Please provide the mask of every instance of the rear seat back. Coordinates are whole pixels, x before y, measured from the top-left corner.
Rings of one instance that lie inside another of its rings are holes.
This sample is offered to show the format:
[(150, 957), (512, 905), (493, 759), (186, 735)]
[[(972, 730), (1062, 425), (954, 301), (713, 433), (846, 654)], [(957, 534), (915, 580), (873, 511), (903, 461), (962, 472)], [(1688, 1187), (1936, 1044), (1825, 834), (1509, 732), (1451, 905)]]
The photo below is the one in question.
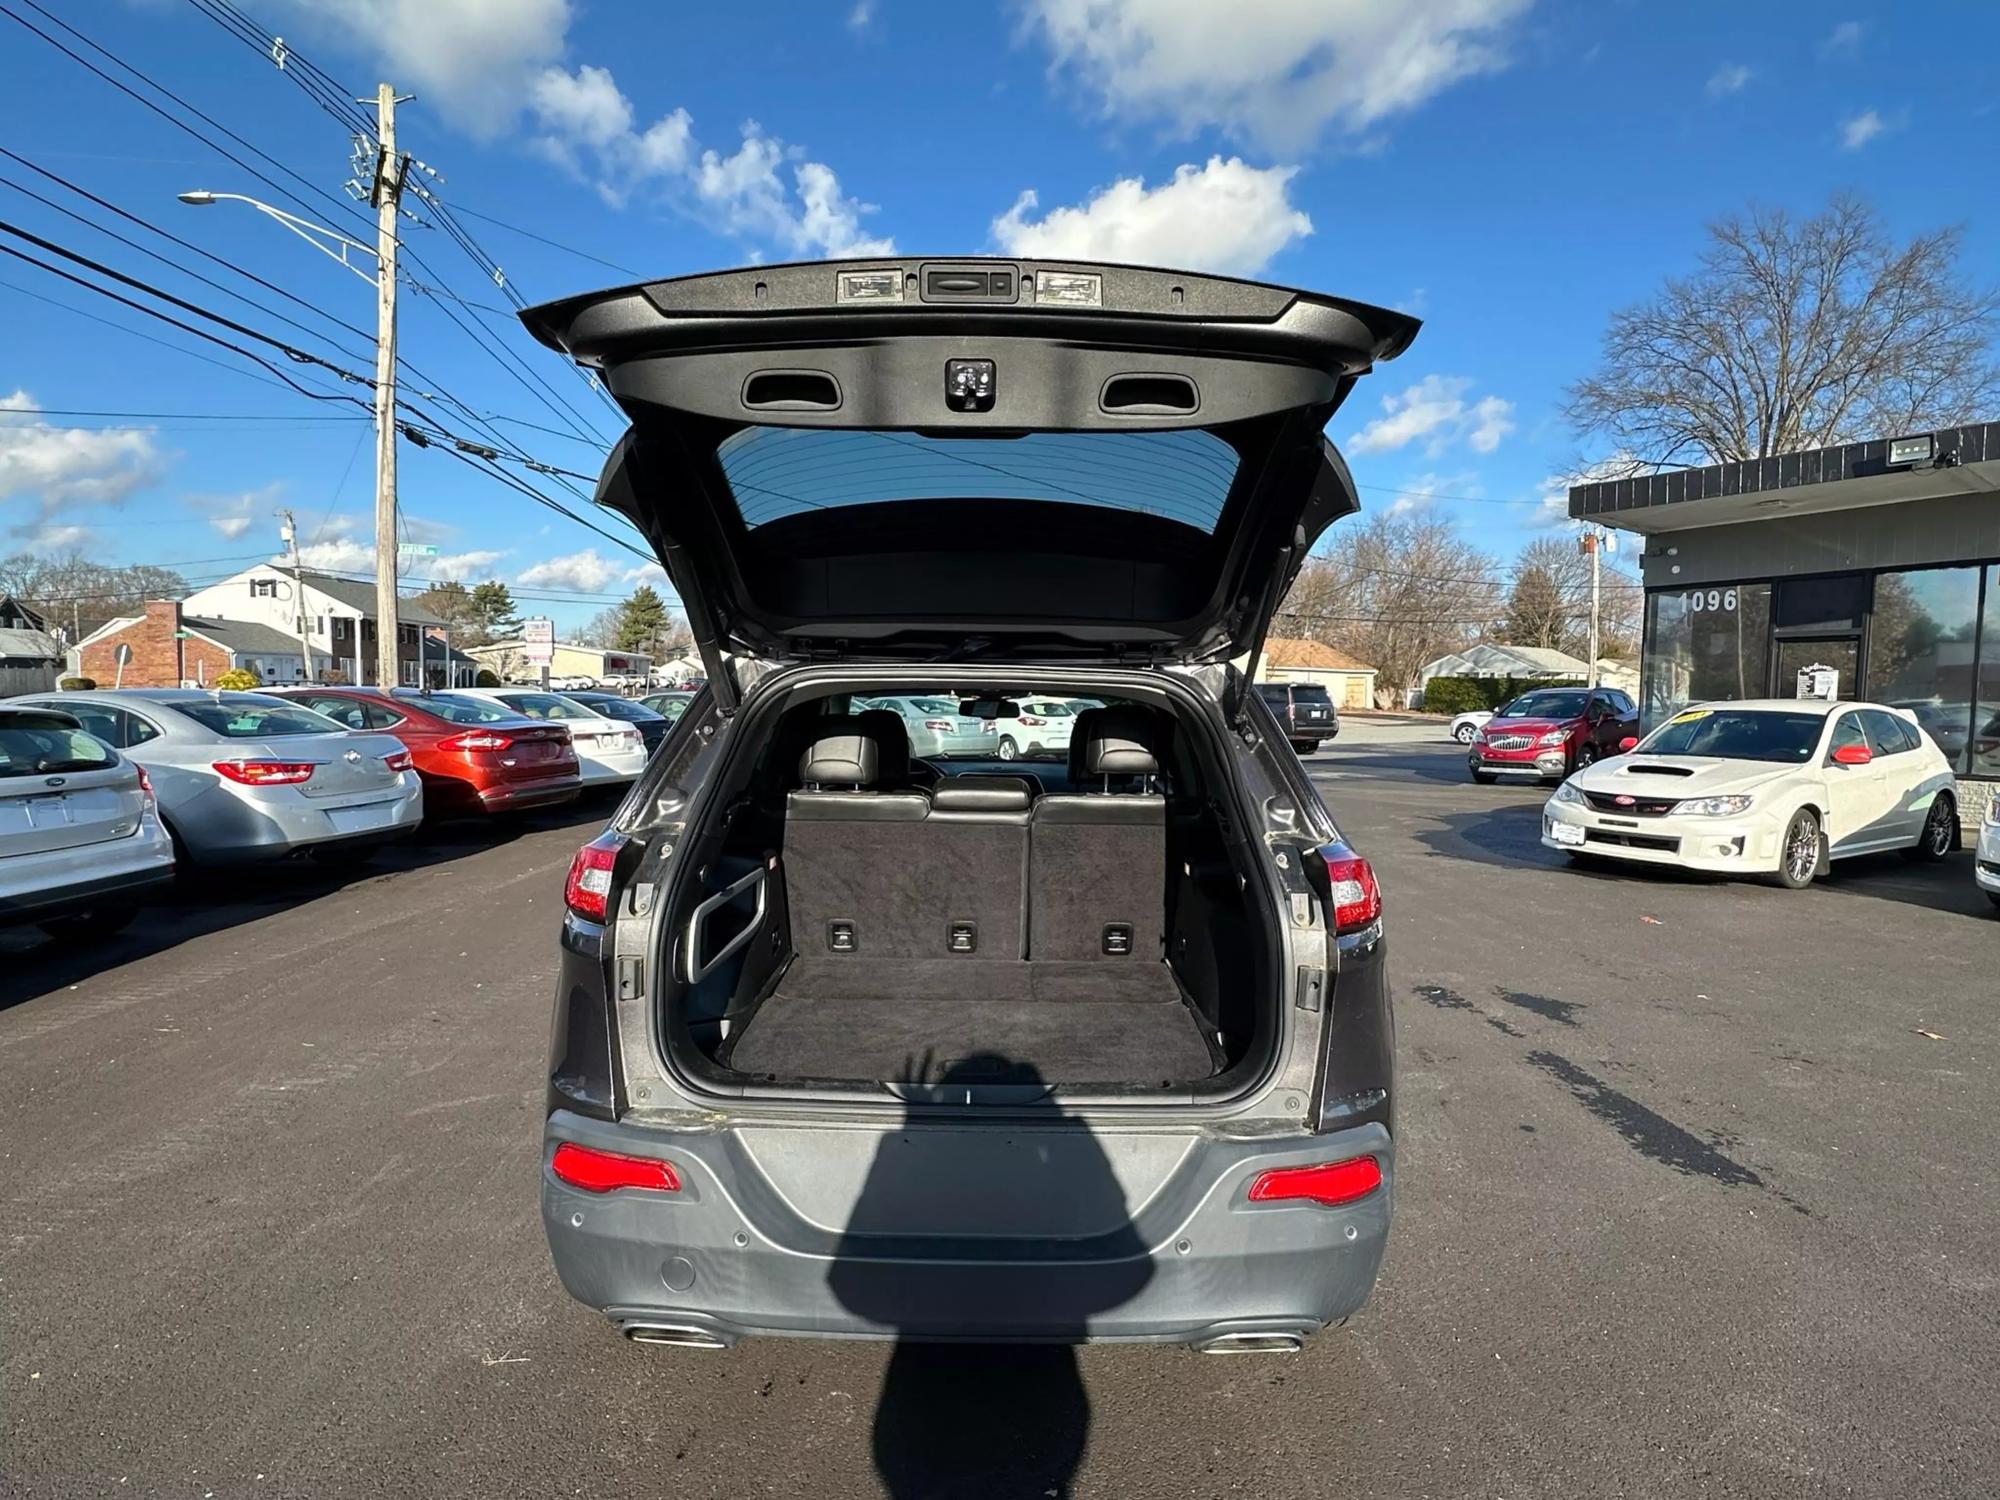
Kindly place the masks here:
[(1165, 798), (1151, 789), (1161, 770), (1157, 751), (1166, 737), (1161, 719), (1145, 709), (1128, 706), (1084, 711), (1073, 726), (1070, 763), (1071, 794), (1043, 796), (1033, 808), (1029, 879), (1030, 947), (1034, 959), (1159, 959), (1163, 953), (1165, 922)]

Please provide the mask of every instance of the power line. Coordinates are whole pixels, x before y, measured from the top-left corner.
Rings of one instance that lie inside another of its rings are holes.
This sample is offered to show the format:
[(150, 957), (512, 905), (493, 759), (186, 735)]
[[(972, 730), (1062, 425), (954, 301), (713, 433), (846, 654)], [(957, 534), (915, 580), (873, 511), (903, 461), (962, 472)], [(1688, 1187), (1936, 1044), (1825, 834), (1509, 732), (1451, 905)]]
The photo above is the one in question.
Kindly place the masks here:
[(463, 205), (458, 205), (456, 209), (458, 213), (479, 219), (584, 260), (592, 262), (637, 280), (642, 279), (642, 273), (594, 254), (560, 242), (541, 234)]

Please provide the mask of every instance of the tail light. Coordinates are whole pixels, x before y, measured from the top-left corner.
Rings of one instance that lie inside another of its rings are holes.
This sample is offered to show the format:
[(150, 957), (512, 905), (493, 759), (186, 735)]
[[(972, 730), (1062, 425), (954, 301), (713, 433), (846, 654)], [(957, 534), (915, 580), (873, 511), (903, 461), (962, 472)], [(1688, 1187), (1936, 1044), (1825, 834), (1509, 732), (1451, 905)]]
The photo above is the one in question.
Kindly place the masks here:
[(147, 811), (157, 813), (157, 797), (151, 780), (145, 768), (134, 763), (134, 768), (137, 773), (139, 785)]
[(472, 730), (451, 736), (438, 742), (438, 749), (449, 752), (487, 752), (507, 750), (514, 742), (512, 736), (495, 731)]
[(667, 1161), (608, 1152), (570, 1142), (558, 1144), (551, 1161), (551, 1169), (560, 1180), (571, 1186), (593, 1193), (605, 1193), (625, 1188), (635, 1188), (677, 1193), (682, 1185), (675, 1168)]
[(244, 785), (261, 786), (296, 785), (310, 780), (316, 769), (316, 763), (244, 759), (213, 763), (213, 769), (228, 780)]
[(406, 749), (393, 752), (383, 757), (383, 763), (388, 770), (394, 773), (400, 773), (411, 769), (413, 764), (412, 754)]
[(1379, 885), (1368, 861), (1341, 845), (1323, 851), (1328, 872), (1334, 926), (1337, 933), (1347, 933), (1359, 930), (1378, 920), (1382, 911), (1382, 899)]
[(622, 835), (611, 829), (582, 847), (573, 859), (566, 881), (564, 895), (565, 903), (572, 914), (600, 923), (606, 921), (615, 860), (624, 840)]
[(944, 732), (953, 732), (956, 727), (954, 721), (939, 719), (924, 720), (924, 727), (929, 730)]
[(1277, 1169), (1262, 1173), (1252, 1183), (1248, 1196), (1251, 1202), (1306, 1201), (1325, 1207), (1335, 1207), (1364, 1198), (1381, 1186), (1382, 1176), (1378, 1160), (1371, 1154), (1336, 1162), (1296, 1168)]
[(1046, 725), (1047, 721), (1042, 718), (1024, 715), (1019, 718), (1018, 722), (1025, 726), (1041, 727)]

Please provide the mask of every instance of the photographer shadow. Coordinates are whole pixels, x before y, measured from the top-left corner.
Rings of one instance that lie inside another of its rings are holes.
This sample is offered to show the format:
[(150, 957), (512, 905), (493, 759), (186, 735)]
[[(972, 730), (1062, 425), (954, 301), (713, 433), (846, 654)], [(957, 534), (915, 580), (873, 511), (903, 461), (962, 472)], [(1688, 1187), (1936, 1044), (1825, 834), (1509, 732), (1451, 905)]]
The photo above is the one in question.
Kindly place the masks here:
[[(1092, 1411), (1075, 1352), (1095, 1317), (1130, 1300), (1152, 1279), (1151, 1261), (1131, 1222), (1122, 1187), (1089, 1127), (1051, 1104), (1038, 1069), (989, 1052), (956, 1060), (925, 1093), (943, 1096), (953, 1084), (1018, 1085), (1021, 1099), (1007, 1126), (992, 1120), (963, 1131), (898, 1131), (883, 1137), (829, 1273), (831, 1289), (846, 1309), (897, 1333), (873, 1420), (873, 1457), (886, 1494), (895, 1497), (1066, 1497), (1086, 1451)], [(976, 1291), (969, 1288), (964, 1261), (979, 1256)], [(995, 1268), (993, 1239), (1014, 1259)]]

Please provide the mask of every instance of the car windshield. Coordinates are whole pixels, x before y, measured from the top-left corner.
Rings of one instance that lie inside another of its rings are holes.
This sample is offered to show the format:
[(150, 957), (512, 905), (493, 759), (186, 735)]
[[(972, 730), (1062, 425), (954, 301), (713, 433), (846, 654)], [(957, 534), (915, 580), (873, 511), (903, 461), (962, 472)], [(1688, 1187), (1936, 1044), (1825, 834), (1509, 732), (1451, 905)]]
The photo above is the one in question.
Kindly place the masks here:
[(27, 777), (57, 773), (72, 773), (102, 769), (114, 763), (112, 753), (86, 732), (51, 715), (0, 715), (0, 778)]
[(652, 709), (638, 702), (612, 696), (583, 699), (586, 706), (608, 717), (630, 722), (651, 722), (663, 717)]
[(489, 701), (451, 695), (434, 694), (420, 700), (419, 706), (425, 711), (455, 724), (481, 724), (507, 721), (516, 718), (518, 714), (502, 705)]
[(554, 694), (536, 693), (511, 694), (500, 701), (527, 716), (544, 720), (581, 720), (600, 717), (595, 711), (571, 700)]
[(876, 504), (981, 498), (1078, 504), (1156, 515), (1212, 533), (1236, 473), (1239, 456), (1229, 444), (1205, 431), (1095, 432), (1030, 432), (1014, 438), (931, 437), (909, 432), (750, 426), (722, 441), (717, 453), (745, 527), (756, 527), (805, 513)]
[(1690, 709), (1676, 716), (1647, 739), (1639, 749), (1646, 754), (1712, 757), (1800, 764), (1812, 755), (1826, 722), (1825, 714), (1774, 710)]
[(346, 733), (346, 727), (332, 719), (303, 707), (260, 695), (220, 693), (204, 699), (173, 700), (168, 706), (213, 732), (229, 738), (256, 739), (315, 734)]
[(1584, 692), (1552, 692), (1542, 691), (1521, 695), (1500, 710), (1499, 716), (1517, 718), (1544, 718), (1561, 720), (1578, 718), (1583, 714), (1588, 695)]
[[(958, 716), (958, 701), (930, 698), (912, 698), (905, 701), (918, 711), (925, 714)], [(885, 706), (892, 704), (896, 700), (882, 700)]]

